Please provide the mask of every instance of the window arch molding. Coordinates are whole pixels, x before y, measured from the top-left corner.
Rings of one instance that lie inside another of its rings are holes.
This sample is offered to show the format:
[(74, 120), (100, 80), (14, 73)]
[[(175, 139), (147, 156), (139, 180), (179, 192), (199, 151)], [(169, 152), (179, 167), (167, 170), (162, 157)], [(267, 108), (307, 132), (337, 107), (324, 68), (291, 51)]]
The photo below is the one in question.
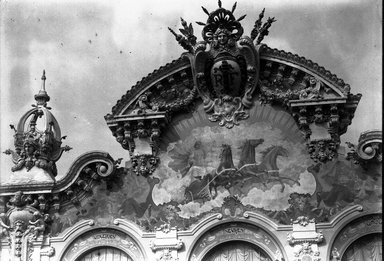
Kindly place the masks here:
[(209, 217), (198, 224), (194, 230), (188, 231), (183, 233), (184, 236), (190, 236), (194, 238), (186, 255), (186, 260), (191, 261), (200, 260), (213, 249), (220, 244), (232, 241), (241, 241), (250, 243), (261, 249), (273, 260), (280, 260), (283, 258), (288, 261), (287, 256), (281, 243), (283, 240), (278, 238), (272, 231), (291, 231), (291, 226), (283, 226), (275, 224), (274, 222), (263, 216), (255, 213), (250, 213), (244, 212), (246, 217), (235, 221), (230, 219), (222, 220), (220, 218), (220, 214)]
[(131, 224), (125, 224), (126, 222), (122, 225), (119, 221), (115, 220), (114, 225), (102, 226), (95, 226), (93, 220), (85, 220), (74, 226), (61, 237), (55, 239), (54, 241), (58, 241), (67, 242), (63, 248), (63, 250), (58, 257), (58, 260), (65, 261), (74, 261), (86, 253), (95, 249), (102, 247), (110, 247), (118, 249), (125, 253), (135, 261), (143, 261), (147, 260), (144, 249), (137, 238), (140, 234), (139, 230)]
[(378, 213), (371, 213), (369, 214), (361, 215), (351, 220), (347, 223), (339, 228), (334, 234), (334, 237), (330, 239), (330, 246), (328, 249), (327, 257), (331, 257), (332, 253), (333, 252), (337, 253), (341, 259), (345, 252), (351, 244), (360, 238), (370, 234), (375, 234), (377, 233), (382, 234), (382, 214)]

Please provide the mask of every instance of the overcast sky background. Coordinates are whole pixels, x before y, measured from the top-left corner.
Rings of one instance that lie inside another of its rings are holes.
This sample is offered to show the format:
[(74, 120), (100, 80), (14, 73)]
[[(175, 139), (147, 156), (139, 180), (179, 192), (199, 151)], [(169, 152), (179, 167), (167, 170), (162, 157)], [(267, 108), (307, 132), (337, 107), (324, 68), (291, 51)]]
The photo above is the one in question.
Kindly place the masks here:
[[(195, 21), (206, 21), (207, 15), (201, 10), (201, 5), (213, 12), (217, 7), (217, 1), (197, 0), (183, 1), (179, 0), (101, 1), (5, 1), (1, 0), (0, 80), (1, 88), (1, 141), (0, 148), (2, 152), (8, 148), (13, 148), (13, 133), (8, 124), (16, 124), (20, 118), (35, 102), (33, 96), (40, 90), (42, 70), (46, 70), (46, 89), (51, 98), (49, 105), (60, 124), (62, 135), (68, 136), (64, 143), (74, 149), (64, 154), (58, 164), (59, 178), (63, 176), (77, 157), (90, 150), (101, 150), (109, 152), (115, 159), (121, 157), (127, 160), (128, 155), (114, 139), (103, 118), (127, 90), (144, 76), (161, 66), (179, 57), (183, 51), (166, 27), (180, 28), (180, 17), (193, 24), (196, 36), (201, 40), (201, 27)], [(237, 3), (235, 17), (248, 14), (242, 22), (244, 34), (248, 35), (261, 10), (266, 7), (265, 17), (273, 16), (278, 20), (272, 26), (269, 34), (263, 42), (274, 48), (282, 49), (310, 59), (329, 70), (351, 86), (352, 93), (363, 93), (352, 124), (341, 140), (356, 143), (361, 132), (372, 129), (382, 129), (382, 4), (380, 0), (264, 0), (242, 0)], [(12, 165), (10, 157), (1, 153), (1, 180), (6, 180)], [(230, 10), (235, 1), (222, 0), (223, 6)]]

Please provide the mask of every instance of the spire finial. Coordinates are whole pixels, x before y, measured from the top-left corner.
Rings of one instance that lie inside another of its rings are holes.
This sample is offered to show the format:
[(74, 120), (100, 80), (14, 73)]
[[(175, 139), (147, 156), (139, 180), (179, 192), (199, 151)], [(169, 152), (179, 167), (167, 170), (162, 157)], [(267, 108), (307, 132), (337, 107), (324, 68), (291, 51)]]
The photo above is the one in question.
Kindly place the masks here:
[(41, 91), (45, 91), (44, 92), (46, 91), (45, 86), (46, 77), (45, 74), (45, 70), (43, 70), (43, 74), (41, 78), (42, 82)]
[(45, 70), (43, 70), (43, 74), (41, 78), (42, 82), (41, 88), (39, 92), (39, 93), (34, 96), (36, 101), (37, 101), (37, 105), (40, 105), (46, 107), (47, 102), (51, 99), (50, 98), (47, 93), (45, 89), (45, 80), (46, 82)]

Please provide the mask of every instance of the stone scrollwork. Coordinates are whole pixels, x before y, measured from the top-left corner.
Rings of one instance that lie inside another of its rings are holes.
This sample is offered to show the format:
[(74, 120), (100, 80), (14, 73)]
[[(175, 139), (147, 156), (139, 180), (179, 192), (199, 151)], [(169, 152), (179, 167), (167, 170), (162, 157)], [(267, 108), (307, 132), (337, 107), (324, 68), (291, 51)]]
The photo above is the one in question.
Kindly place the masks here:
[(298, 216), (300, 217), (296, 217), (298, 218), (291, 223), (295, 224), (299, 224), (303, 227), (307, 226), (310, 223), (314, 223), (315, 221), (315, 219), (309, 219), (308, 217), (302, 216)]
[(329, 139), (321, 139), (323, 140), (319, 140), (311, 141), (307, 142), (307, 148), (311, 158), (316, 162), (318, 161), (323, 162), (330, 161), (337, 157), (337, 150), (339, 143)]
[(347, 141), (347, 144), (350, 149), (347, 155), (347, 160), (353, 160), (355, 164), (360, 164), (364, 169), (368, 168), (368, 163), (382, 163), (382, 131), (374, 130), (372, 131), (367, 131), (360, 134), (357, 146)]
[(28, 195), (24, 195), (22, 191), (17, 192), (8, 200), (7, 204), (8, 212), (1, 214), (0, 223), (2, 235), (8, 239), (13, 250), (13, 255), (19, 258), (22, 256), (25, 246), (27, 249), (26, 253), (30, 254), (33, 253), (33, 248), (31, 245), (32, 241), (36, 240), (44, 235), (50, 219), (48, 214), (44, 214), (37, 208), (39, 204), (37, 200)]
[(321, 252), (319, 252), (316, 244), (312, 244), (308, 242), (304, 242), (295, 250), (294, 254), (295, 258), (294, 261), (307, 260), (319, 261), (322, 259), (319, 257), (320, 253)]
[[(206, 23), (196, 22), (200, 25), (204, 26), (202, 33), (203, 41), (197, 43), (196, 38), (193, 34), (193, 26), (182, 19), (181, 20), (183, 28), (180, 29), (181, 34), (178, 34), (170, 28), (169, 29), (181, 46), (188, 51), (187, 55), (191, 63), (194, 82), (200, 97), (202, 98), (205, 110), (208, 115), (208, 119), (228, 128), (238, 125), (238, 120), (243, 120), (249, 117), (248, 112), (245, 110), (253, 105), (253, 95), (256, 89), (259, 77), (260, 64), (258, 51), (253, 42), (256, 40), (257, 47), (266, 35), (268, 35), (268, 29), (275, 20), (270, 17), (263, 25), (262, 21), (264, 14), (264, 9), (255, 24), (250, 37), (243, 35), (243, 28), (240, 22), (245, 16), (236, 19), (233, 13), (236, 8), (236, 3), (233, 7), (231, 11), (222, 7), (221, 1), (219, 1), (219, 8), (213, 12), (209, 12), (203, 6), (203, 10), (208, 16)], [(209, 50), (205, 51), (208, 44)]]
[[(110, 180), (119, 179), (121, 175), (125, 174), (124, 168), (118, 168), (118, 166), (122, 160), (121, 158), (115, 160), (107, 153), (100, 151), (90, 151), (79, 157), (72, 165), (69, 172), (65, 175), (63, 179), (57, 182), (56, 187), (53, 192), (49, 197), (50, 207), (56, 210), (71, 204), (77, 204), (85, 197), (91, 193), (93, 187), (99, 183), (101, 179)], [(61, 189), (61, 187), (66, 187), (65, 189)]]
[(245, 212), (245, 208), (244, 206), (237, 196), (228, 196), (224, 198), (222, 207), (221, 212), (222, 216), (229, 217), (242, 217), (240, 216), (246, 217), (247, 215)]
[(219, 122), (219, 126), (224, 126), (231, 129), (234, 125), (238, 125), (239, 120), (243, 120), (248, 118), (249, 114), (244, 110), (239, 97), (224, 96), (223, 98), (216, 98), (213, 103), (214, 103), (214, 109), (213, 107), (214, 112), (207, 118), (213, 122)]
[(148, 177), (150, 175), (155, 171), (157, 166), (159, 162), (159, 158), (150, 154), (140, 154), (142, 155), (138, 155), (131, 157), (132, 166), (132, 170), (136, 175), (140, 175), (144, 177)]

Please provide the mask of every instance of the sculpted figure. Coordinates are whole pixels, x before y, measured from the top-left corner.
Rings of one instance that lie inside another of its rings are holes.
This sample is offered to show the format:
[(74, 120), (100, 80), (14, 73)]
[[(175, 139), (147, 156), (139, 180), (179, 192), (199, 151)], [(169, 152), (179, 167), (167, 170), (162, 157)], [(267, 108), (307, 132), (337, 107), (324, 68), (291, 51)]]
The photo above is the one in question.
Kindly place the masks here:
[[(208, 114), (208, 120), (215, 122), (219, 122), (219, 126), (224, 126), (231, 129), (234, 125), (239, 125), (239, 121), (247, 119), (249, 116), (248, 110), (254, 105), (253, 95), (259, 80), (259, 73), (260, 67), (259, 52), (260, 44), (264, 37), (269, 34), (268, 29), (275, 20), (271, 17), (264, 23), (261, 21), (264, 15), (264, 9), (255, 24), (250, 36), (243, 36), (244, 30), (240, 22), (246, 15), (237, 18), (233, 15), (236, 8), (236, 4), (229, 10), (223, 8), (219, 0), (219, 8), (212, 12), (208, 12), (203, 6), (203, 10), (208, 16), (206, 22), (196, 22), (203, 27), (202, 33), (203, 41), (197, 42), (192, 25), (181, 19), (183, 28), (180, 29), (181, 34), (177, 34), (173, 29), (169, 28), (170, 32), (174, 35), (179, 44), (188, 52), (187, 56), (190, 60), (192, 68), (193, 76), (197, 92), (202, 99), (205, 112)], [(225, 96), (231, 97), (231, 101), (222, 101)]]
[(229, 49), (235, 47), (236, 42), (232, 39), (231, 34), (231, 32), (225, 28), (219, 27), (214, 34), (213, 38), (212, 47), (213, 49), (218, 50), (224, 50), (228, 48)]
[(38, 146), (37, 142), (33, 139), (29, 138), (24, 141), (23, 150), (19, 159), (16, 165), (11, 168), (13, 172), (21, 169), (25, 166), (28, 172), (35, 164), (36, 160), (36, 153)]
[(33, 234), (33, 238), (35, 239), (41, 234), (45, 231), (46, 224), (41, 213), (37, 211), (36, 210), (33, 214), (35, 221), (29, 221), (29, 228), (28, 228)]
[(3, 219), (5, 219), (5, 213), (1, 213), (0, 216), (0, 237), (9, 237), (9, 232), (11, 228), (10, 226), (6, 225)]

